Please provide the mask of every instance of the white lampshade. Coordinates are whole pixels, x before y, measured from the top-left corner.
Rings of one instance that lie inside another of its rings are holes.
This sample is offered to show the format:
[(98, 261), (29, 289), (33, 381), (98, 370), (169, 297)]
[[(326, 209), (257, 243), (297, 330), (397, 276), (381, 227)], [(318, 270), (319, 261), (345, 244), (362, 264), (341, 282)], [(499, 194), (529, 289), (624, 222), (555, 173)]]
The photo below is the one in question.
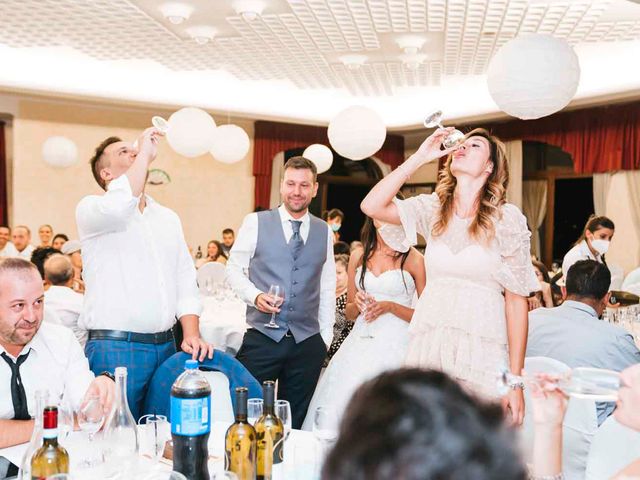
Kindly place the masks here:
[(210, 152), (215, 159), (220, 162), (230, 164), (238, 162), (245, 158), (250, 148), (250, 140), (247, 133), (241, 127), (231, 124), (218, 126), (213, 136), (213, 143)]
[(546, 116), (561, 110), (570, 102), (576, 92), (580, 77), (580, 68), (578, 58), (571, 46), (565, 40), (544, 34), (531, 34), (517, 37), (502, 46), (492, 59), (489, 67), (487, 81), (490, 94), (500, 109), (512, 116), (522, 119), (534, 119)]
[(320, 144), (312, 144), (305, 149), (303, 153), (303, 157), (313, 162), (316, 166), (318, 174), (328, 171), (331, 167), (333, 160), (333, 153), (327, 146)]
[(168, 120), (169, 126), (166, 136), (168, 142), (172, 149), (183, 156), (193, 158), (207, 153), (211, 148), (216, 127), (215, 121), (208, 113), (200, 109), (192, 107), (185, 107), (173, 113)]
[(61, 168), (65, 168), (75, 164), (78, 160), (78, 151), (74, 142), (66, 137), (60, 136), (51, 136), (42, 144), (42, 152), (43, 160), (48, 164), (54, 167)]
[(330, 121), (328, 129), (328, 137), (332, 148), (342, 156), (354, 160), (361, 160), (369, 157), (376, 153), (382, 146), (386, 137), (386, 128), (383, 121), (375, 111), (362, 106), (351, 106), (341, 112)]

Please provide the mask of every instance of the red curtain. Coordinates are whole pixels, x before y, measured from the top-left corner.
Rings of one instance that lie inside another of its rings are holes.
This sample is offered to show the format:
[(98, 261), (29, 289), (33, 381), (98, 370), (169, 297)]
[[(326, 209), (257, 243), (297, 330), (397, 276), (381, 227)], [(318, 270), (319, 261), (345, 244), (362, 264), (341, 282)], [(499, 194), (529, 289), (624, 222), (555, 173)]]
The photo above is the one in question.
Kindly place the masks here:
[(8, 194), (7, 192), (8, 188), (6, 152), (5, 127), (4, 123), (0, 121), (0, 224), (4, 225), (8, 225)]
[[(311, 126), (264, 121), (256, 121), (254, 137), (254, 152), (253, 173), (255, 177), (255, 207), (269, 208), (272, 164), (274, 156), (279, 152), (295, 148), (305, 147), (314, 143), (319, 143), (329, 146), (326, 127)], [(376, 153), (376, 157), (395, 168), (404, 160), (404, 137), (397, 135), (388, 135), (380, 151)]]
[(495, 134), (504, 140), (518, 139), (543, 142), (560, 147), (574, 158), (574, 170), (578, 173), (599, 173), (615, 171), (640, 169), (640, 101), (634, 103), (562, 112), (541, 119), (524, 121), (520, 120), (486, 126)]

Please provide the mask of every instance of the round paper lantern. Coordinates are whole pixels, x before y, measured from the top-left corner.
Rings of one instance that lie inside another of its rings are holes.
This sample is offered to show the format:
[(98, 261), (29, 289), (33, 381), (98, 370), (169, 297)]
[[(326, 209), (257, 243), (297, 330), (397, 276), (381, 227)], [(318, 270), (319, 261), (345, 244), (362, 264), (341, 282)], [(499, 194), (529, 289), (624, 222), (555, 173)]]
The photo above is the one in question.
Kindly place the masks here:
[(187, 107), (174, 112), (170, 117), (168, 121), (169, 126), (166, 135), (167, 140), (172, 149), (183, 156), (193, 158), (207, 153), (211, 148), (214, 134), (216, 130), (216, 124), (212, 117), (206, 112), (200, 109), (192, 107)]
[(488, 86), (491, 96), (501, 110), (519, 119), (534, 119), (546, 116), (561, 110), (570, 102), (577, 90), (580, 74), (579, 60), (573, 49), (565, 40), (544, 34), (532, 34), (517, 37), (503, 45), (491, 61), (488, 71)]
[(331, 120), (328, 129), (328, 137), (332, 148), (343, 157), (354, 160), (361, 160), (375, 154), (383, 145), (386, 135), (386, 128), (382, 120), (376, 112), (363, 106), (351, 106), (341, 112)]
[(231, 124), (218, 126), (214, 133), (213, 138), (213, 143), (210, 152), (215, 159), (220, 162), (230, 164), (238, 162), (245, 158), (250, 148), (250, 141), (248, 135), (241, 127)]
[(305, 149), (302, 156), (312, 161), (316, 165), (318, 174), (328, 171), (331, 167), (333, 160), (333, 153), (327, 146), (320, 144), (312, 144)]
[(42, 144), (42, 152), (43, 160), (48, 164), (54, 167), (61, 168), (65, 168), (75, 164), (78, 160), (78, 151), (74, 142), (66, 137), (60, 136), (51, 136)]

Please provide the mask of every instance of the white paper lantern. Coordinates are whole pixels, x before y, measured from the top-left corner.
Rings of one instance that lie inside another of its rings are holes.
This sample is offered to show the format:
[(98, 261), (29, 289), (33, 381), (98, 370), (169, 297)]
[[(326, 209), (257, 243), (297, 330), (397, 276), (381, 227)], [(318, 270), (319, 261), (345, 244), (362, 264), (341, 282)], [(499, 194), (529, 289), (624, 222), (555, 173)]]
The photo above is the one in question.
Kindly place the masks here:
[(66, 168), (78, 162), (78, 151), (74, 142), (66, 137), (60, 136), (51, 136), (42, 144), (42, 152), (43, 160), (48, 164), (54, 167), (61, 168)]
[(331, 120), (328, 129), (328, 137), (332, 148), (342, 156), (354, 160), (361, 160), (369, 157), (376, 153), (382, 146), (386, 137), (386, 128), (383, 121), (375, 111), (362, 106), (351, 106), (341, 112)]
[(213, 143), (210, 152), (215, 159), (220, 162), (230, 164), (238, 162), (245, 158), (250, 148), (250, 140), (246, 132), (241, 127), (231, 124), (218, 126), (213, 136)]
[(565, 40), (544, 34), (532, 34), (517, 37), (501, 47), (490, 63), (487, 82), (491, 96), (501, 110), (519, 119), (534, 119), (546, 116), (559, 111), (567, 105), (576, 93), (580, 76), (580, 68), (578, 58), (572, 48)]
[(169, 125), (166, 137), (169, 144), (176, 152), (186, 157), (193, 158), (207, 153), (211, 148), (214, 134), (216, 130), (216, 124), (212, 117), (206, 112), (200, 109), (192, 107), (187, 107), (174, 112), (170, 117), (168, 121)]
[(318, 174), (328, 171), (331, 167), (333, 160), (333, 153), (327, 146), (320, 144), (312, 144), (305, 149), (302, 156), (313, 162), (316, 166)]

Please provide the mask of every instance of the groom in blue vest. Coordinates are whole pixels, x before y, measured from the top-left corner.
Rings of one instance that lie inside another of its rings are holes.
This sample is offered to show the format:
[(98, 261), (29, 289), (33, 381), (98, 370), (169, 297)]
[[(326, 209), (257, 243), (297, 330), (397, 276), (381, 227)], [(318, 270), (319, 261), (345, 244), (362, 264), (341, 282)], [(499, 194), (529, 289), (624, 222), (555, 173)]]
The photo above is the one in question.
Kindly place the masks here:
[[(227, 266), (227, 277), (236, 292), (247, 304), (247, 322), (249, 326), (237, 357), (258, 381), (278, 380), (278, 398), (288, 400), (292, 410), (292, 428), (300, 428), (307, 412), (332, 335), (335, 312), (336, 275), (333, 254), (333, 238), (327, 223), (309, 213), (308, 208), (318, 189), (316, 165), (299, 155), (286, 161), (280, 190), (282, 204), (276, 209), (246, 215), (233, 247)], [(284, 292), (284, 302), (278, 307), (268, 292), (272, 285), (278, 285)], [(274, 312), (277, 328), (268, 325)]]

